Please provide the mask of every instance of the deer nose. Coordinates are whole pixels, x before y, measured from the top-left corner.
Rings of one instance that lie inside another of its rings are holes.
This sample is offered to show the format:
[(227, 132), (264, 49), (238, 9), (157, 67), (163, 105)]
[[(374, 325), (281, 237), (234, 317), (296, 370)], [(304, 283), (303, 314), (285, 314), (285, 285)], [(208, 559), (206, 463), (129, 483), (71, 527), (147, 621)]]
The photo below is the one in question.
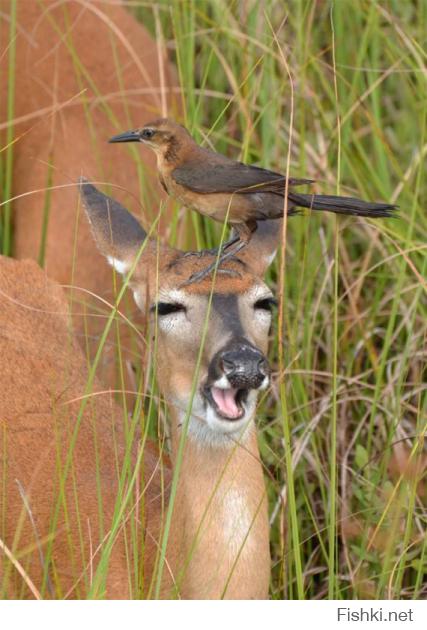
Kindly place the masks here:
[(238, 389), (258, 389), (269, 375), (270, 370), (267, 360), (261, 352), (253, 346), (244, 344), (239, 344), (238, 346), (221, 352), (218, 358), (219, 367), (230, 383), (231, 386)]

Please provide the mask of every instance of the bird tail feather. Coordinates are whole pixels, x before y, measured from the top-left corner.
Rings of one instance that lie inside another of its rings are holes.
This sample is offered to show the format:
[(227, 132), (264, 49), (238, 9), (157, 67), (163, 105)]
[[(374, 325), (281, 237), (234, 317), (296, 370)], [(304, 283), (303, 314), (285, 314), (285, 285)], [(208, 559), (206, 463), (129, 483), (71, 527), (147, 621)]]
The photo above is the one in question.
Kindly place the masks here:
[(391, 204), (368, 202), (356, 198), (339, 196), (308, 194), (302, 194), (290, 192), (288, 196), (289, 200), (298, 207), (309, 208), (315, 210), (332, 212), (338, 214), (366, 217), (392, 217), (397, 206)]

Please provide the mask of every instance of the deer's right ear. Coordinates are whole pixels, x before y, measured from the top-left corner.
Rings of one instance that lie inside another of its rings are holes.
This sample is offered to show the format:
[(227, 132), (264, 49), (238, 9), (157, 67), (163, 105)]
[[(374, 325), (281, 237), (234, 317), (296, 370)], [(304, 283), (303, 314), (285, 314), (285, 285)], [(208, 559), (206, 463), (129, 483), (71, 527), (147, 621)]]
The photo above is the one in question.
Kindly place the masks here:
[(108, 261), (119, 273), (126, 274), (130, 270), (147, 237), (146, 233), (135, 217), (115, 200), (102, 193), (86, 179), (82, 177), (79, 182), (81, 196), (84, 208), (91, 227), (94, 238), (100, 252), (106, 257)]
[(281, 244), (282, 224), (282, 220), (277, 219), (273, 220), (258, 221), (257, 228), (247, 246), (238, 254), (238, 258), (242, 259), (252, 271), (252, 272), (261, 277), (265, 274), (268, 268), (273, 262)]

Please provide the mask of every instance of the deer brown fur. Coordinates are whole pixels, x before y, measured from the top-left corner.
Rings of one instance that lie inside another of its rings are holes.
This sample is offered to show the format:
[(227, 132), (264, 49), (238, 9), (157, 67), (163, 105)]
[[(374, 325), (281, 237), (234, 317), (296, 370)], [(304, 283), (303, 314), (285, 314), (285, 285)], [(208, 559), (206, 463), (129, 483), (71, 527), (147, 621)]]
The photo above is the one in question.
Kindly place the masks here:
[[(0, 256), (0, 433), (1, 437), (0, 462), (0, 538), (43, 597), (84, 597), (92, 590), (93, 597), (127, 598), (138, 593), (138, 584), (129, 585), (129, 535), (131, 520), (144, 548), (145, 568), (141, 575), (151, 573), (157, 550), (162, 502), (166, 500), (170, 467), (165, 456), (160, 465), (158, 452), (150, 442), (144, 445), (143, 468), (138, 469), (141, 484), (134, 489), (123, 516), (121, 527), (114, 537), (105, 583), (90, 583), (108, 543), (115, 504), (126, 491), (119, 492), (119, 476), (125, 461), (124, 414), (96, 379), (90, 391), (101, 394), (90, 396), (80, 417), (88, 380), (87, 362), (72, 333), (67, 299), (62, 289), (31, 261), (16, 261)], [(5, 596), (20, 598), (31, 595), (26, 582), (0, 549), (0, 592)], [(138, 441), (136, 437), (131, 456), (133, 467), (137, 462)], [(42, 580), (45, 566), (49, 568), (48, 579)], [(67, 476), (67, 457), (71, 451), (72, 457)], [(60, 479), (64, 479), (64, 492), (61, 500)], [(139, 595), (145, 595), (141, 583)], [(77, 440), (72, 448), (74, 432)], [(144, 524), (139, 520), (144, 513)]]
[[(153, 174), (155, 165), (150, 155), (143, 165), (127, 148), (116, 150), (107, 144), (107, 139), (127, 121), (132, 122), (177, 109), (176, 78), (160, 41), (156, 42), (125, 8), (115, 3), (78, 0), (17, 1), (16, 65), (14, 74), (15, 88), (13, 120), (8, 122), (5, 98), (0, 99), (0, 147), (6, 146), (6, 127), (12, 123), (15, 142), (13, 146), (13, 256), (39, 260), (45, 210), (49, 208), (48, 225), (44, 266), (49, 276), (62, 284), (78, 287), (70, 295), (76, 332), (87, 339), (96, 338), (90, 347), (93, 356), (105, 321), (100, 315), (100, 300), (89, 298), (88, 290), (111, 302), (114, 294), (112, 272), (102, 262), (90, 235), (86, 221), (82, 217), (75, 182), (83, 172), (96, 181), (114, 183), (114, 195), (138, 212), (143, 208), (144, 217), (152, 221), (158, 214), (160, 189)], [(10, 47), (10, 0), (0, 0), (0, 83), (2, 95), (8, 92), (8, 70)], [(115, 339), (111, 337), (103, 353), (104, 381), (112, 385), (119, 385), (112, 366), (115, 361)], [(124, 338), (122, 345), (125, 349), (131, 344)]]

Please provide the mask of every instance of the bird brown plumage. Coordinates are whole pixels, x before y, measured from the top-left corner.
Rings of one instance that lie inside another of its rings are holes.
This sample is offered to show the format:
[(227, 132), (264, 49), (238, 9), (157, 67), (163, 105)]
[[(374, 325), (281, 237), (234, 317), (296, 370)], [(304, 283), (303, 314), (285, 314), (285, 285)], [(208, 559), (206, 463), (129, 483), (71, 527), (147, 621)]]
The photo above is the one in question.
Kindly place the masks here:
[[(372, 218), (392, 216), (395, 205), (383, 203), (372, 203), (350, 197), (295, 193), (291, 187), (312, 183), (314, 180), (289, 178), (287, 187), (285, 178), (282, 174), (236, 161), (197, 144), (186, 128), (172, 120), (164, 118), (149, 123), (140, 128), (122, 133), (111, 138), (110, 143), (133, 142), (143, 142), (156, 153), (160, 181), (166, 192), (187, 207), (220, 222), (228, 221), (239, 235), (227, 243), (223, 249), (229, 248), (228, 253), (222, 253), (220, 261), (233, 255), (248, 243), (259, 221), (284, 217), (284, 197), (287, 188), (287, 215), (297, 214), (296, 208), (300, 207), (332, 212), (338, 214), (359, 216)], [(229, 249), (233, 243), (238, 243), (234, 249)], [(212, 265), (205, 272), (212, 270)]]

